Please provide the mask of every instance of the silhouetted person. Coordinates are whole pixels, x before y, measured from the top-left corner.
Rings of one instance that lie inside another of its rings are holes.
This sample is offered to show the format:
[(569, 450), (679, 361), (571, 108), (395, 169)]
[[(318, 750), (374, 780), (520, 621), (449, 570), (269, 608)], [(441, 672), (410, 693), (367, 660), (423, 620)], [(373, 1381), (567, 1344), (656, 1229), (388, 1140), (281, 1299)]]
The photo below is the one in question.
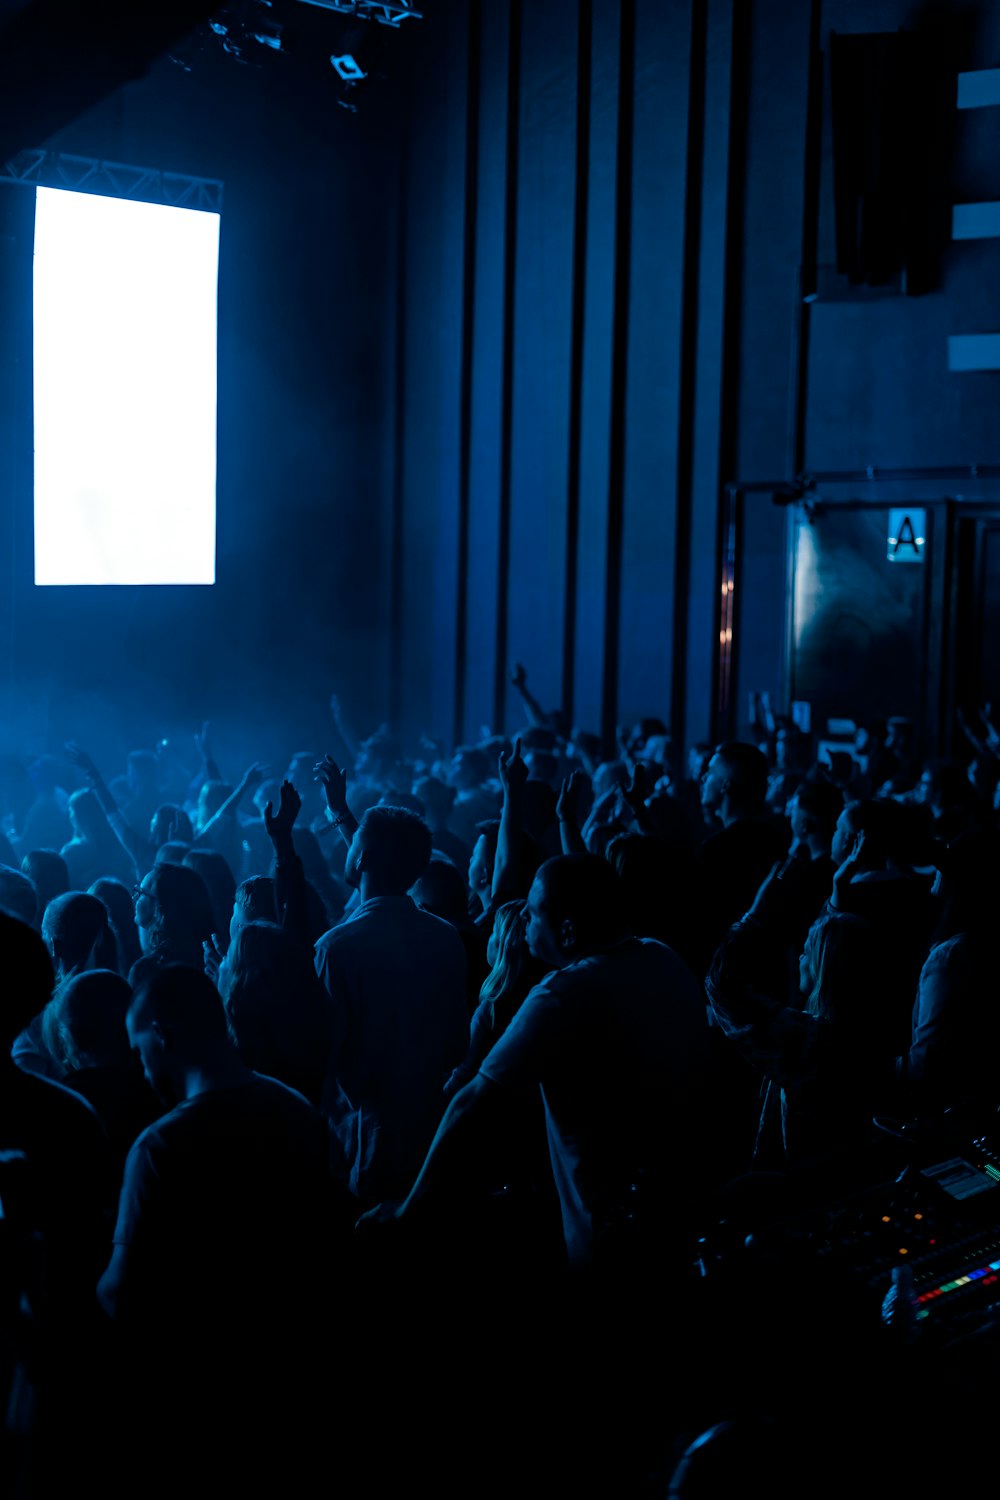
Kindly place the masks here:
[(180, 962), (200, 967), (203, 960), (203, 944), (210, 939), (215, 927), (215, 916), (205, 882), (197, 872), (183, 865), (159, 863), (144, 875), (134, 891), (135, 918), (143, 954), (162, 964)]
[(719, 745), (709, 760), (701, 782), (701, 801), (704, 812), (722, 825), (720, 830), (709, 835), (698, 852), (698, 883), (706, 961), (731, 925), (748, 910), (762, 881), (789, 849), (788, 824), (772, 815), (766, 805), (768, 767), (765, 755), (755, 746), (736, 740)]
[(317, 769), (334, 815), (354, 829), (345, 866), (345, 879), (359, 892), (360, 904), (352, 915), (320, 939), (316, 946), (316, 969), (331, 999), (332, 1034), (326, 1107), (340, 1160), (334, 1169), (364, 1203), (402, 1195), (412, 1181), (441, 1117), (443, 1083), (467, 1050), (470, 1016), (465, 996), (465, 951), (457, 932), (448, 923), (417, 908), (408, 892), (431, 860), (430, 829), (414, 814), (402, 808), (373, 807), (355, 825), (346, 804), (346, 778), (328, 757)]
[(131, 1396), (120, 1428), (140, 1453), (148, 1442), (175, 1482), (223, 1464), (241, 1484), (277, 1482), (278, 1471), (293, 1494), (304, 1482), (302, 1441), (317, 1418), (325, 1379), (316, 1358), (328, 1345), (326, 1290), (337, 1278), (335, 1223), (327, 1168), (326, 1133), (320, 1115), (301, 1095), (246, 1068), (230, 1041), (221, 999), (207, 976), (182, 965), (155, 970), (139, 988), (127, 1017), (129, 1039), (166, 1112), (139, 1136), (127, 1158), (110, 1260), (99, 1282), (99, 1300), (121, 1335), (122, 1401)]
[(41, 1015), (41, 1032), (46, 1051), (60, 1067), (60, 1081), (91, 1103), (107, 1133), (118, 1182), (128, 1153), (138, 1134), (158, 1116), (161, 1108), (130, 1049), (125, 1019), (133, 997), (127, 979), (109, 969), (93, 969), (76, 974), (59, 987)]

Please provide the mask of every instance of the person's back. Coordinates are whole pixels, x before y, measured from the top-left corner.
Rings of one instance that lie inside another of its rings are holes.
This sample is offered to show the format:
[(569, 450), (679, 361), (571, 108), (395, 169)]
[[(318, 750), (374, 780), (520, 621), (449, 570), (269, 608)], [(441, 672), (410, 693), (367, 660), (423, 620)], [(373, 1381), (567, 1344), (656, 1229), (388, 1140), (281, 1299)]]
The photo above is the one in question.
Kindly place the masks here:
[[(147, 1127), (135, 1141), (127, 1161), (115, 1243), (127, 1243), (136, 1254), (128, 1296), (120, 1309), (134, 1327), (154, 1330), (181, 1353), (184, 1338), (192, 1332), (230, 1337), (241, 1328), (255, 1339), (274, 1336), (298, 1317), (301, 1328), (316, 1292), (318, 1239), (329, 1226), (323, 1211), (329, 1200), (325, 1130), (320, 1116), (301, 1095), (275, 1080), (254, 1074), (241, 1086), (208, 1091), (181, 1103)], [(155, 1179), (156, 1202), (147, 1196)]]
[(408, 896), (372, 898), (317, 943), (317, 969), (333, 1000), (334, 1037), (326, 1097), (327, 1112), (342, 1151), (349, 1187), (368, 1203), (402, 1194), (412, 1181), (443, 1111), (443, 1085), (468, 1046), (469, 1017), (465, 991), (465, 950), (457, 933), (446, 921), (418, 909)]
[(153, 968), (138, 987), (127, 1017), (128, 1036), (149, 1081), (170, 1109), (140, 1134), (127, 1157), (109, 1263), (98, 1285), (98, 1298), (120, 1338), (121, 1432), (140, 1452), (152, 1440), (165, 1465), (174, 1465), (172, 1484), (191, 1482), (191, 1464), (241, 1463), (240, 1480), (261, 1482), (264, 1467), (284, 1463), (294, 1492), (310, 1402), (324, 1388), (317, 1362), (328, 1348), (330, 1293), (336, 1287), (347, 1222), (339, 1215), (328, 1170), (326, 1127), (319, 1112), (294, 1090), (245, 1068), (228, 1037), (222, 1002), (206, 974), (184, 965)]
[(535, 1058), (544, 1101), (553, 1171), (562, 1206), (564, 1232), (570, 1261), (601, 1253), (601, 1237), (621, 1229), (634, 1190), (674, 1194), (682, 1223), (687, 1203), (702, 1183), (702, 1165), (698, 1162), (699, 1124), (710, 1063), (708, 1030), (699, 988), (693, 974), (670, 949), (652, 939), (630, 939), (550, 974), (529, 995), (506, 1031), (483, 1062), (481, 1072), (500, 1084), (516, 1078), (520, 1050), (529, 1046)]

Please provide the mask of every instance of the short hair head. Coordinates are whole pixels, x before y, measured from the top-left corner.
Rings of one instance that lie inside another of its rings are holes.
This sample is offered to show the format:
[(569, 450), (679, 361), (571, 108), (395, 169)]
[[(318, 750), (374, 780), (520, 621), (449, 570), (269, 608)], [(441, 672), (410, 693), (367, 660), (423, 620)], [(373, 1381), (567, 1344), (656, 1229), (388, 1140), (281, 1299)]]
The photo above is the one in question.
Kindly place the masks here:
[(766, 755), (759, 747), (744, 741), (733, 740), (723, 742), (716, 747), (715, 754), (724, 765), (728, 777), (731, 796), (742, 804), (763, 806), (766, 798), (769, 769)]
[(118, 959), (117, 943), (110, 926), (108, 908), (98, 897), (82, 891), (70, 891), (49, 901), (42, 918), (41, 931), (58, 971), (68, 973), (93, 968), (116, 968)]
[(229, 1044), (225, 1013), (220, 996), (213, 983), (202, 970), (183, 964), (167, 964), (150, 969), (138, 979), (129, 1011), (129, 1018), (140, 1017), (147, 1023), (154, 1023), (183, 1049), (215, 1048)]
[(551, 927), (559, 934), (568, 922), (577, 936), (577, 945), (584, 943), (591, 948), (620, 940), (627, 932), (627, 916), (619, 877), (607, 860), (591, 853), (555, 856), (541, 864), (534, 877), (541, 891), (542, 906)]
[(194, 837), (190, 817), (184, 808), (177, 804), (165, 803), (156, 809), (151, 820), (150, 835), (152, 842), (159, 847), (171, 839), (175, 841), (190, 844)]
[(255, 875), (244, 880), (237, 886), (233, 901), (234, 910), (239, 910), (244, 922), (261, 921), (275, 922), (277, 915), (274, 880), (271, 876)]
[(399, 894), (405, 894), (424, 871), (431, 858), (431, 833), (423, 819), (409, 809), (381, 804), (368, 809), (362, 817), (357, 834), (368, 870), (383, 884)]

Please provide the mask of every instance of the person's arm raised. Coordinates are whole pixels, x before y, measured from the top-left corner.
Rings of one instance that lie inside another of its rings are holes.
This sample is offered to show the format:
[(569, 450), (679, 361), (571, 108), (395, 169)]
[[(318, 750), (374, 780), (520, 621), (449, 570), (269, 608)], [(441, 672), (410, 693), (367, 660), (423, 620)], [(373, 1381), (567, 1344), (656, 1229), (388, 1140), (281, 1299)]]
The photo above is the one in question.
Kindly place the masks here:
[(574, 770), (562, 782), (556, 805), (556, 814), (559, 825), (560, 841), (563, 854), (569, 855), (587, 852), (578, 821), (579, 792), (583, 777), (580, 771)]
[(630, 771), (630, 779), (622, 788), (622, 798), (632, 814), (641, 832), (652, 833), (656, 831), (654, 822), (647, 807), (647, 800), (652, 792), (652, 785), (648, 768), (643, 762), (630, 758), (628, 763)]
[(83, 775), (87, 784), (94, 793), (110, 828), (118, 842), (129, 856), (138, 879), (153, 862), (155, 851), (151, 843), (129, 824), (92, 758), (74, 740), (64, 744), (64, 752), (69, 760)]
[(521, 741), (517, 737), (508, 756), (501, 752), (498, 758), (498, 771), (503, 791), (503, 800), (494, 866), (491, 896), (493, 909), (507, 900), (525, 896), (527, 892), (519, 890), (517, 875), (520, 858), (522, 838), (523, 789), (528, 777), (528, 770), (520, 752)]
[(527, 686), (527, 674), (523, 664), (515, 663), (510, 672), (510, 681), (522, 702), (529, 722), (533, 727), (550, 729), (554, 726), (552, 716), (546, 713)]
[(194, 734), (194, 741), (201, 759), (205, 780), (223, 781), (224, 779), (212, 752), (210, 744), (210, 721), (204, 721), (200, 730)]
[(345, 843), (350, 845), (358, 826), (357, 820), (351, 812), (347, 800), (347, 775), (345, 770), (339, 767), (331, 755), (327, 755), (313, 767), (314, 780), (322, 784), (327, 804), (327, 814), (331, 828), (338, 829)]
[(301, 807), (301, 797), (292, 783), (286, 780), (280, 786), (278, 810), (274, 811), (270, 799), (265, 805), (263, 817), (266, 830), (275, 853), (275, 900), (281, 926), (287, 931), (295, 933), (309, 943), (310, 939), (309, 911), (304, 871), (301, 860), (294, 849), (293, 829)]
[(235, 812), (238, 805), (249, 790), (255, 790), (264, 779), (265, 767), (258, 763), (254, 763), (247, 770), (239, 783), (215, 813), (194, 837), (192, 841), (193, 846), (206, 841), (209, 835), (226, 816)]

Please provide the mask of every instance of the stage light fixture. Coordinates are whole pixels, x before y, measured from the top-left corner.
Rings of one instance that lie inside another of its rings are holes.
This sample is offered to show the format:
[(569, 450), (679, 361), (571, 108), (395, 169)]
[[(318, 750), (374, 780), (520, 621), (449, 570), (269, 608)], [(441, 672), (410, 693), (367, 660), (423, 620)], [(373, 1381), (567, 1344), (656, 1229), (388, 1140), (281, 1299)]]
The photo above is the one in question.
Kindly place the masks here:
[(368, 76), (350, 53), (341, 55), (331, 55), (330, 62), (342, 80), (346, 83), (355, 83), (364, 79)]

